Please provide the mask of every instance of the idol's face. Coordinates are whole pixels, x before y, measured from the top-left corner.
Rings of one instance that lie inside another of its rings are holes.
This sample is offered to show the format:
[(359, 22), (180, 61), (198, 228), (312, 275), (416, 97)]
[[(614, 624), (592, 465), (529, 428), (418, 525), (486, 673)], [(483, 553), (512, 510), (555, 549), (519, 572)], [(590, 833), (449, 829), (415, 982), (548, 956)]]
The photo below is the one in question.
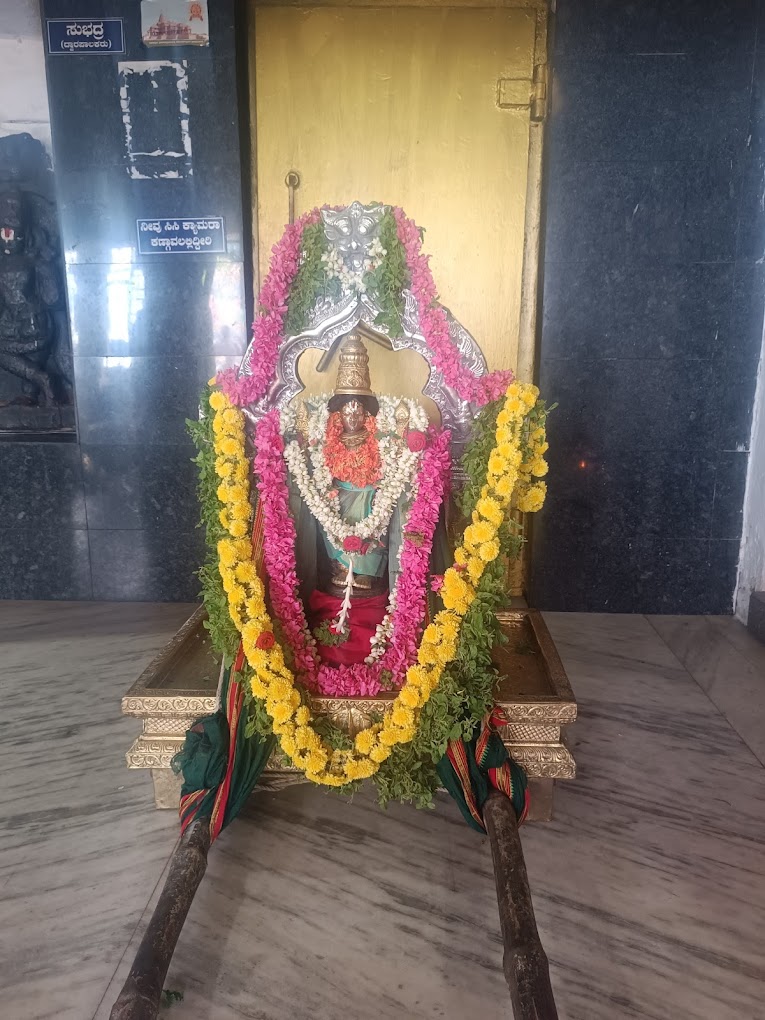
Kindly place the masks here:
[(343, 405), (340, 412), (344, 427), (346, 433), (354, 434), (362, 431), (365, 421), (366, 411), (362, 403), (357, 400), (350, 400)]

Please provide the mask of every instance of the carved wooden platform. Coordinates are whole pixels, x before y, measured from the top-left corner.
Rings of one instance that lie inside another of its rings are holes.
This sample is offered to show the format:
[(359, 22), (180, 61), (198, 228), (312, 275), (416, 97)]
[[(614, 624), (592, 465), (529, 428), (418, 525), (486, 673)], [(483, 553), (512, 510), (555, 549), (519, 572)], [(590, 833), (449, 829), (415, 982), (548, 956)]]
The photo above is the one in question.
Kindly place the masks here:
[[(499, 616), (508, 643), (496, 649), (495, 657), (500, 673), (496, 699), (509, 721), (500, 732), (511, 755), (527, 770), (532, 794), (531, 820), (546, 820), (551, 816), (553, 781), (575, 777), (575, 761), (562, 740), (563, 728), (576, 720), (577, 705), (560, 658), (539, 611), (516, 608)], [(215, 711), (220, 664), (212, 652), (204, 625), (205, 609), (200, 606), (122, 698), (122, 713), (143, 719), (143, 729), (126, 754), (128, 767), (152, 769), (156, 807), (178, 808), (179, 781), (170, 768), (171, 759), (182, 746), (186, 729), (199, 717)], [(378, 711), (396, 695), (388, 694), (373, 698), (312, 697), (313, 712), (324, 714), (353, 734), (368, 724), (371, 712)], [(303, 781), (302, 775), (286, 766), (277, 753), (272, 759), (259, 785), (272, 789)]]

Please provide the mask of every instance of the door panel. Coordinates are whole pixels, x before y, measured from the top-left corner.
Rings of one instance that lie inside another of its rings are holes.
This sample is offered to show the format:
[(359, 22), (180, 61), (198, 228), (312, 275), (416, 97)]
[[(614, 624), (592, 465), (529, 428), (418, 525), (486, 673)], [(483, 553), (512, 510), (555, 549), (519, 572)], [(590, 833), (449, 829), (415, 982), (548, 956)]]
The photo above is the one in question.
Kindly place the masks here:
[[(261, 275), (266, 272), (270, 250), (284, 228), (289, 203), (284, 177), (292, 168), (302, 175), (295, 202), (297, 215), (316, 205), (379, 201), (402, 206), (426, 231), (425, 244), (442, 301), (477, 338), (492, 368), (515, 367), (517, 358), (529, 150), (529, 106), (523, 104), (533, 72), (536, 14), (531, 8), (361, 7), (267, 7), (256, 8), (252, 53), (255, 67), (254, 131), (258, 245)], [(379, 390), (396, 391), (395, 379), (372, 380)]]

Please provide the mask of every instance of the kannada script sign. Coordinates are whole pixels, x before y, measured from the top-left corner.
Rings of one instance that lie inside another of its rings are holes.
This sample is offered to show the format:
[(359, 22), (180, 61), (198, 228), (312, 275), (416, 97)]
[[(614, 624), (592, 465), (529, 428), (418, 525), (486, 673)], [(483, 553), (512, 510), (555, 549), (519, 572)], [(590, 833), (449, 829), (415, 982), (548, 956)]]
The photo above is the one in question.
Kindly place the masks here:
[(172, 217), (174, 218), (137, 219), (138, 250), (139, 254), (219, 253), (226, 253), (224, 221), (223, 217)]
[(46, 24), (49, 55), (55, 55), (124, 54), (125, 50), (123, 19), (119, 18), (85, 19), (47, 19)]

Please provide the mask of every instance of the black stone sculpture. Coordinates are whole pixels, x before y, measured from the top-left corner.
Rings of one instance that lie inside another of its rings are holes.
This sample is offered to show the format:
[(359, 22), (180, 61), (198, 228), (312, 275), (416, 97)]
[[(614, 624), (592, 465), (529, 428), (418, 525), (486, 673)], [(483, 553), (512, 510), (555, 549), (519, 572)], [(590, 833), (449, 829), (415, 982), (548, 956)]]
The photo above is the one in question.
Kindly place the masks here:
[(53, 195), (50, 162), (42, 143), (25, 133), (0, 138), (0, 432), (74, 431), (71, 355), (63, 296), (59, 232)]

